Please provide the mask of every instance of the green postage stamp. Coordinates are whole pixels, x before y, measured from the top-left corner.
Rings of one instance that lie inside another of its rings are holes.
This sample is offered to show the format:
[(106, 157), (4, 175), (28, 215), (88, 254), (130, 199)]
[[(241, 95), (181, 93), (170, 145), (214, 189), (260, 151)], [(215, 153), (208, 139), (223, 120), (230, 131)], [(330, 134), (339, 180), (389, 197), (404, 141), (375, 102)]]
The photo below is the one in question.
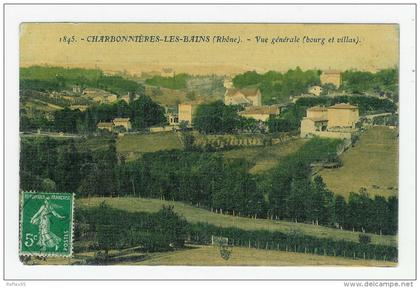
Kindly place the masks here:
[(73, 227), (73, 216), (74, 194), (68, 193), (23, 192), (21, 201), (20, 238), (20, 255), (56, 256), (71, 257), (72, 253)]

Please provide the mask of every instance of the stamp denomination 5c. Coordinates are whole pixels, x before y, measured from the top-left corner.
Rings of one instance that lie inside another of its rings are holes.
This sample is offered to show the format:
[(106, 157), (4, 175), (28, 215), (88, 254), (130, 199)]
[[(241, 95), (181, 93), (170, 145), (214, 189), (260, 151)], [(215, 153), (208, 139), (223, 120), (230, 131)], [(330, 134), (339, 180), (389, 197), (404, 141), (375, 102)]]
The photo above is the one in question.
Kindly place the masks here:
[(73, 227), (73, 215), (74, 195), (71, 193), (56, 193), (34, 192), (23, 192), (22, 197), (21, 216), (20, 223), (21, 227), (20, 240), (20, 255), (27, 255), (54, 256), (70, 257), (72, 253)]

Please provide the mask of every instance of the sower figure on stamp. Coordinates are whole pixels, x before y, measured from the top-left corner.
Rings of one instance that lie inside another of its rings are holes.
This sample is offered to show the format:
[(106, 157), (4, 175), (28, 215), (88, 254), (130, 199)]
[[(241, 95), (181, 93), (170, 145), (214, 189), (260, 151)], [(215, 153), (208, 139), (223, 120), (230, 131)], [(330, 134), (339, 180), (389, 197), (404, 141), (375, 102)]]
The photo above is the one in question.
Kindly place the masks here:
[(57, 213), (47, 200), (50, 198), (47, 198), (36, 214), (31, 218), (31, 224), (38, 225), (39, 235), (39, 239), (37, 244), (42, 248), (40, 249), (45, 251), (48, 247), (49, 248), (55, 247), (56, 252), (58, 249), (58, 245), (61, 241), (61, 238), (54, 234), (50, 229), (50, 216), (54, 216), (60, 219), (66, 218)]

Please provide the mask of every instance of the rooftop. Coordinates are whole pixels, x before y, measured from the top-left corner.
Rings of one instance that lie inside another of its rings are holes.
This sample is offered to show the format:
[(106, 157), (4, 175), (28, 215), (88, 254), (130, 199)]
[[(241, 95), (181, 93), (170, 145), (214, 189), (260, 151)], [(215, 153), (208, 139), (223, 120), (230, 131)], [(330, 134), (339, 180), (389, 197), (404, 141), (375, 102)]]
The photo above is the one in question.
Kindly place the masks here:
[(126, 122), (130, 121), (130, 118), (114, 118), (113, 121), (116, 122)]

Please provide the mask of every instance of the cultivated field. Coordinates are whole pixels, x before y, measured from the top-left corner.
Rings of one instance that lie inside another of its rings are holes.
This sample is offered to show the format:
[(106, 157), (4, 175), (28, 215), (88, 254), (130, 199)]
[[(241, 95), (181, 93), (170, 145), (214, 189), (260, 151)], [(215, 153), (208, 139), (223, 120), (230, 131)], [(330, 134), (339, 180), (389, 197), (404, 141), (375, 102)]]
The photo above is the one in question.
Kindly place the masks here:
[(381, 195), (386, 197), (393, 196), (397, 196), (398, 192), (398, 130), (392, 130), (387, 127), (373, 127), (365, 132), (355, 146), (343, 153), (340, 157), (343, 162), (343, 166), (336, 169), (325, 169), (320, 172), (329, 189), (335, 193), (348, 197), (350, 192), (358, 192), (361, 187), (366, 188), (371, 196), (376, 195)]
[(274, 167), (279, 162), (280, 158), (285, 156), (296, 151), (304, 144), (306, 140), (302, 139), (294, 139), (296, 140), (291, 140), (283, 144), (277, 144), (270, 146), (265, 146), (246, 147), (227, 151), (223, 153), (226, 158), (244, 158), (248, 161), (254, 165), (249, 171), (254, 174), (268, 170)]
[[(359, 232), (347, 231), (308, 224), (288, 222), (286, 221), (277, 221), (265, 219), (254, 219), (221, 214), (217, 214), (207, 210), (191, 206), (180, 202), (166, 201), (155, 199), (148, 199), (128, 197), (111, 198), (107, 197), (94, 197), (88, 198), (78, 199), (76, 203), (79, 207), (95, 207), (104, 202), (114, 208), (133, 212), (137, 211), (150, 212), (156, 212), (164, 205), (173, 205), (176, 212), (184, 216), (188, 222), (194, 223), (201, 222), (207, 223), (222, 227), (235, 227), (246, 230), (257, 230), (278, 231), (288, 233), (294, 231), (321, 238), (331, 238), (337, 240), (346, 240), (358, 242)], [(396, 245), (396, 236), (382, 236), (372, 234), (372, 244)]]

